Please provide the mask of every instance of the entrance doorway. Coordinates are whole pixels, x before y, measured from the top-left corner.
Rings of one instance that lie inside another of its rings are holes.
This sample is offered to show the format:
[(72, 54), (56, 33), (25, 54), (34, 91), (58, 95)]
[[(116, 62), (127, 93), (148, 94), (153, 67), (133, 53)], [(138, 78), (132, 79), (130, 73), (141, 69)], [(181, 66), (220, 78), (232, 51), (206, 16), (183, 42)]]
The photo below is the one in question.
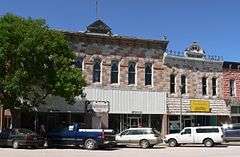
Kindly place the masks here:
[(193, 126), (192, 121), (193, 117), (191, 116), (184, 116), (183, 119), (183, 129), (185, 127), (189, 127)]
[(136, 128), (141, 126), (142, 125), (141, 122), (141, 117), (128, 117), (128, 120), (129, 128)]

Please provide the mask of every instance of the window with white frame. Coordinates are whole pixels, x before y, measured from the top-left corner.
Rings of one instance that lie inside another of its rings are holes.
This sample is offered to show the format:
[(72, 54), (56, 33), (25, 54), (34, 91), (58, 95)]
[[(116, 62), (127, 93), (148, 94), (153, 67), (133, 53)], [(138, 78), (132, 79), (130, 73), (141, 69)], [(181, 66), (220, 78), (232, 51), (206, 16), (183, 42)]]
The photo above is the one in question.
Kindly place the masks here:
[(181, 94), (186, 94), (186, 76), (185, 75), (181, 75)]
[(216, 96), (217, 94), (217, 78), (213, 77), (212, 80), (212, 96)]
[(102, 81), (101, 80), (101, 60), (100, 59), (96, 59), (94, 60), (93, 69), (93, 83), (98, 82)]
[(172, 74), (170, 76), (170, 93), (175, 93), (175, 76), (176, 75)]
[(229, 92), (230, 90), (230, 96), (236, 96), (235, 84), (235, 80), (231, 79), (229, 82), (229, 88), (230, 86)]
[(119, 68), (118, 65), (119, 67), (119, 62), (117, 61), (112, 61), (111, 64), (111, 84), (117, 84), (119, 80)]
[(83, 70), (83, 57), (77, 57), (77, 58), (75, 62), (75, 67), (81, 69), (79, 70)]
[(129, 62), (128, 69), (128, 83), (129, 85), (134, 84), (135, 84), (136, 70), (136, 63), (134, 62)]
[(146, 63), (145, 66), (145, 85), (152, 85), (152, 64), (150, 63)]
[(207, 79), (208, 78), (204, 77), (202, 79), (202, 94), (203, 96), (207, 95)]

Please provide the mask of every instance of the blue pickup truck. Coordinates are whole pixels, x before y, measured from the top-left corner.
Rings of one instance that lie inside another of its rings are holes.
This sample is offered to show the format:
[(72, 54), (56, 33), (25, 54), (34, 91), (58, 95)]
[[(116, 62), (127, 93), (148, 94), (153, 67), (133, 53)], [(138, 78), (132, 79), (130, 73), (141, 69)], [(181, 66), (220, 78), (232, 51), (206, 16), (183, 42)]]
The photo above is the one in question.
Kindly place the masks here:
[(68, 126), (55, 129), (49, 132), (47, 135), (48, 146), (60, 146), (67, 145), (78, 146), (91, 150), (101, 147), (109, 147), (115, 145), (115, 136), (113, 130), (97, 129), (81, 129), (80, 124), (76, 123), (75, 124), (69, 125)]

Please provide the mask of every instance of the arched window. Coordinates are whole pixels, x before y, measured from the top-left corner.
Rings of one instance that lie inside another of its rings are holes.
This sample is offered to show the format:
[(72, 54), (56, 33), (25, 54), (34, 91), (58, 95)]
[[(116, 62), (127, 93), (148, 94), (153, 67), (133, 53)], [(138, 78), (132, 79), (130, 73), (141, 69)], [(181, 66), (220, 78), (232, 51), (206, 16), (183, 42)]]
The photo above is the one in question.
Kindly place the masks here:
[(112, 61), (111, 66), (111, 83), (113, 84), (114, 83), (118, 83), (118, 72), (119, 74), (118, 67), (118, 63), (119, 65), (118, 61)]
[(181, 75), (181, 94), (186, 94), (186, 76), (185, 75)]
[(212, 96), (216, 96), (217, 94), (217, 78), (213, 77), (212, 80)]
[(170, 93), (175, 93), (175, 76), (176, 75), (172, 74), (170, 76)]
[(136, 71), (135, 73), (136, 68), (135, 70), (136, 63), (132, 62), (130, 62), (128, 66), (128, 84), (130, 85), (131, 84), (135, 84), (135, 79)]
[(152, 85), (152, 64), (148, 63), (146, 64), (145, 65), (145, 85)]
[(202, 79), (202, 94), (203, 96), (207, 95), (207, 79), (208, 78), (204, 77)]
[(96, 59), (95, 61), (94, 59), (93, 70), (93, 82), (100, 82), (101, 78), (100, 80), (101, 76), (101, 60), (100, 59)]
[(81, 69), (79, 70), (83, 70), (83, 58), (82, 57), (78, 57), (75, 62), (75, 67)]

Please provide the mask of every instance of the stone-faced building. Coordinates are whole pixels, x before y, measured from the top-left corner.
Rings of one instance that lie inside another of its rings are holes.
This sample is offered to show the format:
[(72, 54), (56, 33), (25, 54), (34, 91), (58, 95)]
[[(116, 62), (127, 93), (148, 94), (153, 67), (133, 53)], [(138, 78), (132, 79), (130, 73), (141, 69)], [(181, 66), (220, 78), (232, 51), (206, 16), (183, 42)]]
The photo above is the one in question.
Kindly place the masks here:
[(240, 123), (240, 63), (238, 62), (232, 62), (224, 61), (223, 66), (223, 82), (222, 80), (223, 88), (223, 96), (226, 101), (227, 105), (229, 105), (231, 108), (231, 119), (232, 123)]
[(195, 126), (214, 125), (218, 125), (228, 120), (229, 114), (229, 108), (226, 104), (222, 97), (222, 69), (223, 61), (218, 57), (207, 57), (205, 53), (201, 47), (195, 42), (194, 42), (185, 50), (184, 54), (169, 53), (168, 52), (164, 58), (164, 64), (169, 68), (166, 68), (167, 73), (166, 77), (168, 77), (167, 81), (169, 85), (170, 90), (167, 97), (167, 112), (168, 116), (169, 132), (175, 132), (179, 131), (180, 125), (180, 120), (182, 117), (182, 127)]
[(76, 64), (83, 72), (88, 84), (85, 90), (87, 99), (97, 101), (106, 101), (110, 103), (110, 109), (108, 119), (104, 119), (96, 117), (94, 121), (100, 121), (100, 127), (108, 127), (120, 131), (129, 127), (137, 127), (141, 126), (146, 127), (153, 127), (159, 130), (162, 129), (162, 125), (166, 127), (164, 116), (166, 113), (166, 92), (168, 92), (168, 84), (165, 79), (165, 71), (163, 67), (163, 59), (164, 53), (169, 42), (164, 39), (160, 40), (154, 40), (142, 39), (124, 36), (113, 35), (110, 28), (99, 19), (92, 24), (88, 26), (86, 32), (65, 32), (65, 33), (71, 42), (73, 50), (78, 56)]

